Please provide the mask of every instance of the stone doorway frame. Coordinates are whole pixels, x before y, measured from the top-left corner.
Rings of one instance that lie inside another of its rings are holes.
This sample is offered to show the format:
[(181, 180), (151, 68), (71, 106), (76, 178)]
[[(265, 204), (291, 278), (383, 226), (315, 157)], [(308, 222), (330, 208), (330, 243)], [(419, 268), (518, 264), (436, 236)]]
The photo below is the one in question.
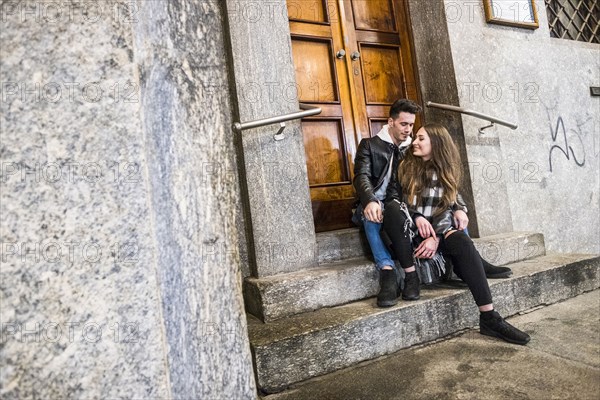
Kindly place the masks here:
[[(247, 131), (235, 135), (243, 202), (244, 231), (247, 247), (249, 269), (243, 273), (259, 278), (318, 267), (316, 237), (313, 221), (302, 133), (299, 121), (292, 121), (286, 129), (286, 140), (277, 142), (272, 139), (279, 126), (268, 126)], [(229, 34), (228, 51), (234, 120), (246, 121), (294, 112), (299, 109), (298, 98), (289, 98), (289, 90), (295, 83), (290, 32), (287, 17), (286, 0), (274, 0), (267, 2), (256, 2), (244, 0), (225, 0), (226, 29)], [(416, 66), (423, 102), (430, 100), (439, 103), (460, 104), (448, 33), (444, 2), (408, 0), (411, 28)], [(425, 121), (437, 121), (447, 126), (458, 146), (463, 162), (466, 182), (460, 190), (470, 210), (470, 234), (476, 238), (479, 232), (473, 198), (461, 115), (440, 110), (424, 108)]]

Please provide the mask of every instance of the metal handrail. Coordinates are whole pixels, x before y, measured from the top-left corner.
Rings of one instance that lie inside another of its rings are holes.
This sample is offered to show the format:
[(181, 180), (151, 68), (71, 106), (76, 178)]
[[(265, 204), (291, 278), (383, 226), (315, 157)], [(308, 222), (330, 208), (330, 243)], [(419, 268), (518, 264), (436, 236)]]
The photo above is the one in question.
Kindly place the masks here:
[[(238, 132), (245, 130), (264, 126), (277, 123), (283, 123), (292, 120), (320, 114), (323, 110), (319, 107), (313, 106), (302, 103), (298, 105), (302, 111), (287, 114), (274, 117), (266, 118), (242, 123), (237, 121), (233, 125), (233, 129)], [(285, 123), (281, 125), (285, 128)]]
[[(479, 118), (493, 123), (488, 127), (492, 127), (494, 122), (495, 123), (506, 126), (514, 130), (518, 128), (518, 125), (504, 120), (481, 113), (474, 111), (455, 106), (444, 104), (434, 103), (429, 101), (425, 104), (429, 107), (437, 108), (450, 111), (457, 112)], [(483, 129), (487, 128), (487, 127), (484, 128), (480, 129), (480, 133)]]

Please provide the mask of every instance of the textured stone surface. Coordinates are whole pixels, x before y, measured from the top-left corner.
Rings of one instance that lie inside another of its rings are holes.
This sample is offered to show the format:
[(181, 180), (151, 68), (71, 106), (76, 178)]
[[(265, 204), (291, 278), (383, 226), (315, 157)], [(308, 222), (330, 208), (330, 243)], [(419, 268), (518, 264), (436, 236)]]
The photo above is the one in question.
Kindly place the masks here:
[(355, 257), (362, 257), (371, 253), (370, 247), (365, 235), (356, 228), (346, 229), (320, 233), (317, 234), (318, 256), (318, 260), (320, 264), (332, 262)]
[[(266, 322), (287, 316), (342, 304), (376, 295), (379, 287), (379, 277), (372, 261), (363, 257), (324, 265), (320, 268), (301, 271), (264, 278), (247, 278), (244, 283), (247, 311)], [(496, 265), (503, 265), (543, 255), (545, 251), (543, 236), (539, 234), (522, 232), (496, 235), (474, 241), (477, 248), (485, 259)], [(365, 237), (356, 228), (325, 234), (327, 246), (321, 246), (322, 234), (318, 235), (320, 249), (327, 255), (345, 256), (355, 255)]]
[[(140, 2), (140, 22), (136, 27), (136, 59), (141, 67), (144, 135), (149, 160), (148, 172), (151, 191), (152, 219), (155, 225), (156, 255), (161, 288), (170, 374), (172, 398), (255, 398), (255, 389), (241, 294), (241, 280), (235, 205), (240, 199), (239, 189), (231, 175), (222, 171), (235, 171), (234, 146), (230, 129), (231, 119), (221, 7), (215, 2)], [(207, 166), (218, 166), (222, 173), (205, 173)], [(214, 92), (204, 90), (211, 84), (222, 89)]]
[[(498, 265), (506, 264), (544, 254), (545, 245), (543, 235), (529, 232), (511, 232), (491, 235), (478, 239), (474, 239), (475, 246), (486, 260)], [(324, 263), (365, 256), (370, 254), (370, 249), (363, 233), (356, 228), (351, 228), (330, 232), (317, 234), (317, 240), (319, 251), (319, 262)]]
[(547, 254), (543, 235), (538, 233), (516, 232), (511, 233), (499, 234), (477, 239), (473, 239), (475, 246), (483, 258), (489, 262), (496, 265), (504, 265)]
[[(278, 322), (263, 324), (255, 320), (248, 320), (251, 344), (255, 358), (259, 387), (266, 392), (278, 391), (290, 384), (323, 374), (369, 359), (393, 352), (405, 347), (439, 338), (478, 323), (477, 309), (468, 290), (446, 285), (442, 287), (423, 290), (421, 300), (414, 302), (401, 301), (398, 305), (388, 309), (377, 308), (373, 299), (287, 318)], [(541, 304), (550, 304), (598, 288), (600, 284), (600, 257), (587, 255), (562, 255), (554, 254), (514, 264), (514, 277), (508, 280), (490, 281), (496, 307), (502, 315), (508, 316)]]
[[(297, 120), (288, 122), (284, 132), (286, 138), (278, 142), (272, 138), (279, 128), (279, 124), (243, 131), (240, 135), (245, 171), (244, 181), (248, 199), (247, 210), (252, 252), (250, 256), (252, 276), (263, 277), (317, 266), (315, 233), (310, 199), (304, 147), (300, 124)], [(234, 96), (239, 120), (245, 122), (299, 111), (287, 15), (286, 1), (250, 2), (235, 0), (226, 0), (235, 87)]]
[[(221, 13), (216, 2), (155, 2), (99, 3), (100, 19), (74, 6), (72, 15), (65, 3), (26, 2), (2, 5), (25, 7), (1, 18), (1, 82), (14, 82), (20, 87), (3, 87), (0, 153), (2, 157), (1, 206), (2, 221), (1, 316), (2, 327), (0, 396), (4, 399), (115, 398), (254, 398), (256, 394), (242, 302), (235, 215), (231, 211), (240, 197), (234, 180), (225, 180), (221, 174), (203, 174), (207, 166), (219, 163), (234, 170), (233, 147), (230, 138), (231, 109), (227, 97), (227, 69), (225, 65)], [(207, 96), (201, 85), (207, 81), (225, 88), (218, 96)], [(45, 16), (63, 18), (49, 23)], [(61, 16), (52, 15), (60, 4)]]
[(137, 67), (133, 59), (132, 25), (104, 8), (101, 19), (83, 17), (80, 10), (70, 19), (68, 9), (63, 8), (61, 17), (54, 24), (41, 18), (40, 2), (30, 2), (32, 14), (23, 14), (22, 4), (10, 15), (3, 14), (0, 31), (1, 82), (14, 82), (21, 89), (12, 94), (12, 87), (3, 86), (0, 154), (2, 163), (0, 214), (2, 218), (0, 233), (2, 244), (1, 303), (2, 342), (0, 346), (1, 382), (0, 396), (4, 399), (46, 398), (165, 398), (169, 396), (167, 365), (155, 256), (156, 240), (153, 235), (146, 168), (147, 162), (140, 118), (140, 94)]
[(325, 267), (259, 279), (253, 278), (247, 278), (244, 283), (247, 299), (250, 293), (254, 293), (254, 299), (259, 299), (253, 303), (247, 303), (247, 311), (266, 322), (291, 315), (314, 310), (324, 307), (333, 306), (364, 298), (371, 297), (377, 293), (379, 284), (379, 277), (372, 261), (363, 258), (329, 264)]
[[(418, 71), (420, 90), (423, 103), (431, 102), (455, 105), (458, 104), (459, 95), (457, 87), (448, 31), (446, 24), (446, 9), (443, 2), (436, 1), (409, 0), (409, 8), (415, 60), (414, 64)], [(467, 154), (462, 122), (459, 114), (440, 110), (440, 109), (425, 107), (424, 112), (424, 123), (435, 122), (444, 124), (449, 130), (460, 152), (465, 174), (460, 192), (467, 203), (471, 220), (469, 227), (471, 234), (475, 237), (484, 236), (479, 232), (478, 223), (478, 211), (474, 205), (473, 193), (469, 175)], [(435, 25), (435, 29), (430, 28)]]
[(265, 400), (364, 399), (422, 399), (455, 400), (467, 398), (487, 400), (506, 399), (548, 399), (553, 398), (592, 399), (597, 398), (600, 391), (600, 348), (598, 344), (600, 325), (597, 307), (589, 307), (600, 302), (600, 291), (596, 290), (565, 301), (509, 318), (509, 322), (530, 334), (531, 340), (527, 346), (518, 346), (479, 334), (478, 330), (471, 330), (448, 340), (402, 350), (397, 353), (298, 384), (286, 392), (265, 397)]
[(529, 230), (544, 233), (548, 250), (560, 252), (600, 253), (600, 226), (597, 222), (600, 205), (600, 98), (590, 96), (590, 86), (597, 86), (600, 79), (600, 45), (550, 37), (544, 1), (537, 1), (540, 29), (532, 30), (487, 24), (481, 8), (465, 2), (445, 0), (446, 8), (454, 10), (447, 23), (461, 106), (500, 117), (518, 124), (518, 129), (514, 131), (502, 126), (487, 130), (483, 138), (478, 137), (477, 129), (488, 123), (468, 116), (463, 116), (463, 121), (481, 236), (497, 232), (510, 225), (516, 230)]

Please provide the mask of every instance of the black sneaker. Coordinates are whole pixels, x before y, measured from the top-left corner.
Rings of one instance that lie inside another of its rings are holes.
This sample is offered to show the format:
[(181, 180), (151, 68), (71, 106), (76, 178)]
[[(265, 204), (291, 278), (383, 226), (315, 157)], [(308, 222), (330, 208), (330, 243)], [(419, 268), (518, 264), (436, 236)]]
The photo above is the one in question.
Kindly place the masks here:
[(418, 300), (420, 297), (420, 283), (419, 278), (416, 271), (412, 271), (414, 272), (407, 273), (404, 282), (404, 287), (402, 293), (402, 300)]
[(530, 341), (530, 336), (524, 332), (521, 331), (504, 320), (496, 311), (492, 311), (490, 316), (486, 318), (483, 314), (480, 317), (480, 333), (484, 335), (493, 336), (514, 344), (525, 345)]
[(492, 264), (481, 258), (481, 259), (487, 279), (502, 279), (509, 278), (512, 274), (512, 270), (507, 267), (499, 267)]
[(377, 297), (377, 305), (380, 307), (390, 307), (396, 305), (398, 301), (397, 298), (397, 287), (396, 272), (393, 270), (380, 270), (380, 291)]

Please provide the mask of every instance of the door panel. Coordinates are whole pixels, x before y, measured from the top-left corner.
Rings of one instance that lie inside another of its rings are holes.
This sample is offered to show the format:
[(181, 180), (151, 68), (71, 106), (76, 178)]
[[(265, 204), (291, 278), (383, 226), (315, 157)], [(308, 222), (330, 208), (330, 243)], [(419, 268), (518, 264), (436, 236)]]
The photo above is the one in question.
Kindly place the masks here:
[(287, 3), (288, 17), (290, 21), (293, 20), (311, 22), (329, 23), (329, 14), (326, 12), (327, 8), (327, 0), (288, 0)]
[(398, 89), (403, 87), (401, 56), (400, 54), (399, 47), (390, 47), (378, 45), (366, 44), (361, 44), (359, 48), (361, 53), (363, 73), (363, 81), (367, 105), (381, 104), (386, 105), (391, 105), (398, 97)]
[(379, 132), (387, 122), (387, 118), (371, 118), (370, 121), (370, 131), (373, 132)]
[(393, 11), (393, 5), (391, 0), (355, 0), (351, 2), (354, 16), (354, 28), (360, 30), (370, 30), (388, 32), (397, 32), (396, 27), (396, 23)]
[(334, 66), (330, 55), (333, 53), (332, 43), (331, 39), (304, 38), (296, 36), (292, 41), (292, 51), (295, 62), (296, 76), (296, 81), (300, 88), (299, 93), (301, 102), (320, 103), (339, 103), (338, 83)]
[(309, 184), (312, 187), (327, 185), (350, 184), (350, 178), (345, 157), (342, 123), (341, 119), (330, 119), (332, 120), (309, 121), (304, 121), (302, 124), (304, 139), (304, 143), (307, 154), (311, 154), (311, 158), (307, 164)]
[[(405, 0), (288, 0), (293, 57), (300, 101), (316, 105), (323, 109), (320, 115), (303, 119), (302, 124), (313, 213), (316, 232), (351, 227), (351, 207), (355, 200), (355, 194), (352, 186), (354, 157), (358, 143), (363, 138), (375, 135), (387, 121), (390, 106), (397, 98), (406, 97), (419, 102), (408, 31)], [(346, 54), (336, 54), (343, 49)]]

